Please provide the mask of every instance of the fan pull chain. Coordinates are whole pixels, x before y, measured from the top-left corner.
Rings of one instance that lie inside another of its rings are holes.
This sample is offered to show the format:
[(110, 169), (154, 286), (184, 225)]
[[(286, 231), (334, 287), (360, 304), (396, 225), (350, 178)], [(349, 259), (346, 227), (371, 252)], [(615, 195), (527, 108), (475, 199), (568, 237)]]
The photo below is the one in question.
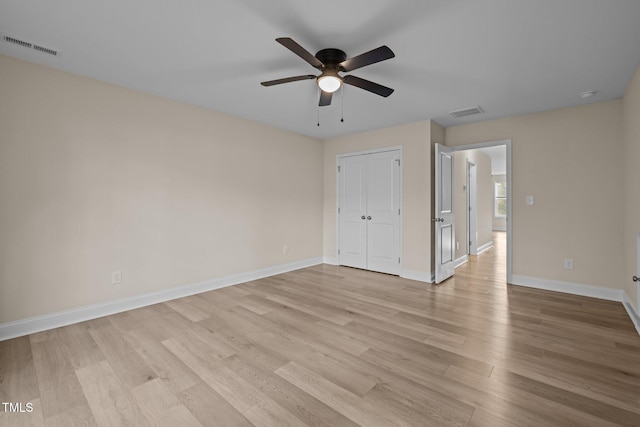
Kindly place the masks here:
[(340, 122), (344, 122), (344, 84), (342, 84), (341, 87), (341, 118)]

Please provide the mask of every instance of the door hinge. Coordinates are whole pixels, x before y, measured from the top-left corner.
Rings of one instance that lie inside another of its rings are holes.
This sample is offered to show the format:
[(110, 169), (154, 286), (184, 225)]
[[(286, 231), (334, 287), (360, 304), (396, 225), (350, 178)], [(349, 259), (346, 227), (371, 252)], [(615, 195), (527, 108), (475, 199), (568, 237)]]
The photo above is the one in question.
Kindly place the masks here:
[(400, 209), (398, 209), (398, 215), (400, 215)]
[(338, 173), (339, 172), (341, 171), (341, 166), (337, 166)]
[(338, 249), (338, 255), (340, 255), (340, 249)]
[(402, 262), (401, 261), (400, 257), (398, 257), (398, 263)]
[(395, 159), (396, 163), (397, 161), (398, 166), (400, 166), (400, 159)]
[(340, 207), (338, 207), (338, 213), (342, 212), (340, 211)]

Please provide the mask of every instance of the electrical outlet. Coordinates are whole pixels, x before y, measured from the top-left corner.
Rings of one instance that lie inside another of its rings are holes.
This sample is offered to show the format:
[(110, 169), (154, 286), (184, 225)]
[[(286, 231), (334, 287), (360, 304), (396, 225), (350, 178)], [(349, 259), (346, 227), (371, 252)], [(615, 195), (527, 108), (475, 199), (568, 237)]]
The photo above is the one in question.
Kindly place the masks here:
[(533, 195), (527, 195), (525, 201), (527, 203), (525, 204), (530, 206), (534, 205), (534, 199)]
[(567, 269), (572, 269), (574, 268), (574, 264), (573, 259), (564, 259), (564, 268)]
[(288, 245), (284, 245), (283, 249), (283, 253), (284, 255), (288, 255), (289, 253), (289, 249)]
[(115, 271), (111, 273), (111, 283), (114, 285), (121, 284), (122, 282), (122, 272), (120, 271)]
[(460, 246), (458, 241), (456, 241), (456, 250), (459, 250)]

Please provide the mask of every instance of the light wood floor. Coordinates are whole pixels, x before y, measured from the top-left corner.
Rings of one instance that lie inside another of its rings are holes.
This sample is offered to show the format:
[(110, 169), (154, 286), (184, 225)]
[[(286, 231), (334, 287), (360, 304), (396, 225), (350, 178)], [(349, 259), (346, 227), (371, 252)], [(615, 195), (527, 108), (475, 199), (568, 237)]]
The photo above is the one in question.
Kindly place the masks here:
[(288, 426), (435, 426), (439, 425), (484, 426), (581, 426), (640, 425), (640, 338), (619, 303), (505, 285), (504, 234), (497, 233), (496, 246), (457, 269), (455, 278), (437, 286), (354, 269), (322, 265), (0, 343), (0, 401), (33, 403), (33, 413), (6, 413), (0, 406), (0, 426), (47, 425)]

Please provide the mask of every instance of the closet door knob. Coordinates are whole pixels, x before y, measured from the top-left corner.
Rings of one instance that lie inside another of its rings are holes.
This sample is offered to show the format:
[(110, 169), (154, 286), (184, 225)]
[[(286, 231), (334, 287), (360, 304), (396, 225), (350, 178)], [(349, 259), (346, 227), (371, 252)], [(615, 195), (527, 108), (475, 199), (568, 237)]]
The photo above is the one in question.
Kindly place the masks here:
[(371, 220), (373, 218), (371, 216), (367, 216), (367, 220)]
[(365, 218), (364, 214), (363, 216), (362, 214), (361, 219), (364, 220)]

